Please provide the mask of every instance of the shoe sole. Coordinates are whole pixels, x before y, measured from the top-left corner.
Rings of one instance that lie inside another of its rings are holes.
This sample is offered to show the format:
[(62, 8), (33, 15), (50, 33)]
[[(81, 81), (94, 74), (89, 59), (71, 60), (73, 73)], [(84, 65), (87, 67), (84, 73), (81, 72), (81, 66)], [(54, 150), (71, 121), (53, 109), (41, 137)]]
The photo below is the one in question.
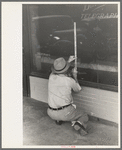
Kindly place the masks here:
[(79, 125), (74, 125), (74, 128), (77, 132), (81, 127)]

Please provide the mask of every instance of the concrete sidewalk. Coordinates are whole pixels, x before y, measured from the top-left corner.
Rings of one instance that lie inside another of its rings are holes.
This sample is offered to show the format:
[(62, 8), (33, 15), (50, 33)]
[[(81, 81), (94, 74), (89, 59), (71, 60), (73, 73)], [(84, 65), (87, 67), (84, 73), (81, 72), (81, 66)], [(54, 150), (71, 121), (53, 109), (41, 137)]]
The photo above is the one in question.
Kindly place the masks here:
[(61, 125), (56, 125), (54, 121), (47, 116), (47, 109), (48, 105), (47, 104), (30, 98), (24, 97), (23, 104), (23, 144), (26, 145), (31, 145), (31, 146), (35, 145), (39, 146), (48, 145), (87, 145), (85, 146), (94, 145), (112, 145), (117, 146), (118, 144), (118, 128), (114, 126), (102, 124), (96, 121), (89, 121), (89, 125), (88, 126), (89, 130), (89, 134), (86, 136), (80, 137), (77, 133), (72, 127), (70, 122), (67, 122)]

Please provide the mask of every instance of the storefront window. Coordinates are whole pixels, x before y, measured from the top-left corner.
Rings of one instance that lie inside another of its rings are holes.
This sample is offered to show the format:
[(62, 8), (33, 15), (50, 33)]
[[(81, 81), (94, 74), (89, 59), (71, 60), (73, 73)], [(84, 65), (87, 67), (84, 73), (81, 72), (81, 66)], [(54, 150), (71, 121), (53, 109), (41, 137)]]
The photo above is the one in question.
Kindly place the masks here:
[[(48, 10), (44, 11), (47, 5), (33, 5), (29, 6), (30, 20), (31, 43), (32, 45), (31, 55), (32, 57), (31, 70), (32, 74), (37, 74), (44, 77), (48, 78), (51, 71), (51, 67), (55, 59), (59, 57), (63, 57), (67, 60), (70, 55), (74, 55), (74, 34), (73, 23), (75, 20), (77, 27), (77, 44), (78, 60), (77, 64), (78, 68), (78, 79), (82, 84), (82, 81), (86, 83), (89, 82), (97, 85), (97, 89), (101, 85), (117, 87), (118, 85), (118, 46), (117, 48), (118, 43), (117, 36), (118, 38), (117, 31), (118, 33), (117, 24), (118, 20), (117, 15), (117, 6), (111, 3), (113, 10), (109, 13), (107, 11), (107, 9), (95, 17), (90, 18), (90, 15), (84, 19), (83, 14), (83, 9), (84, 5), (78, 6), (80, 5), (69, 7), (69, 5), (63, 5), (57, 9), (57, 5), (48, 5)], [(105, 15), (100, 15), (107, 12), (109, 17), (105, 17)], [(74, 14), (72, 13), (71, 9), (74, 9)], [(71, 65), (74, 66), (74, 64)]]

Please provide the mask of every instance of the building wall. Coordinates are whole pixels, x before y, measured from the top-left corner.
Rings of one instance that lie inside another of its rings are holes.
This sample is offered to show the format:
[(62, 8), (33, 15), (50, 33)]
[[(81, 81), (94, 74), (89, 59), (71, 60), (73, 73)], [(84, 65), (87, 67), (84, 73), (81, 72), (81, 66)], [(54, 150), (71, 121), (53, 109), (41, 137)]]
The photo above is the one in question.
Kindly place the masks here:
[[(118, 96), (118, 92), (115, 92), (109, 91), (93, 88), (83, 86), (82, 89), (82, 91), (78, 93), (73, 93), (74, 101), (75, 104), (82, 109), (88, 113), (89, 115), (104, 119), (110, 121), (117, 123), (118, 123), (118, 103), (119, 105)], [(48, 95), (48, 80), (46, 79), (34, 77), (30, 76), (30, 94), (31, 98), (33, 98), (40, 101), (47, 103)]]

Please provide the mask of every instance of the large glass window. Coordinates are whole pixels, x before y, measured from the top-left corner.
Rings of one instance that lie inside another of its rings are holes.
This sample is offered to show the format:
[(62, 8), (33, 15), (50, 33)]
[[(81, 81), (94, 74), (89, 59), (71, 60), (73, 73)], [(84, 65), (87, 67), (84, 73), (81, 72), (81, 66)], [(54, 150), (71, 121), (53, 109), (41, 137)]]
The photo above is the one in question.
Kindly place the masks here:
[[(117, 31), (118, 33), (117, 24), (118, 20), (117, 15), (117, 5), (112, 4), (108, 6), (112, 8), (112, 11), (110, 8), (108, 14), (107, 5), (104, 5), (103, 11), (97, 17), (93, 17), (93, 15), (86, 15), (89, 17), (82, 18), (83, 14), (83, 8), (88, 8), (88, 6), (80, 5), (29, 5), (28, 14), (29, 12), (29, 23), (31, 43), (31, 74), (40, 76), (46, 78), (48, 78), (51, 71), (51, 67), (55, 59), (59, 57), (63, 57), (67, 60), (70, 55), (74, 55), (74, 31), (73, 22), (76, 22), (77, 28), (77, 44), (78, 60), (77, 64), (78, 68), (78, 79), (81, 84), (106, 89), (106, 86), (108, 90), (117, 90), (118, 82), (118, 46), (117, 48), (118, 43), (118, 39)], [(99, 7), (91, 5), (94, 10)], [(109, 17), (104, 17), (106, 13)], [(89, 13), (90, 11), (90, 4), (89, 6)], [(102, 17), (98, 17), (101, 15), (102, 13)], [(73, 62), (71, 66), (74, 66)]]

